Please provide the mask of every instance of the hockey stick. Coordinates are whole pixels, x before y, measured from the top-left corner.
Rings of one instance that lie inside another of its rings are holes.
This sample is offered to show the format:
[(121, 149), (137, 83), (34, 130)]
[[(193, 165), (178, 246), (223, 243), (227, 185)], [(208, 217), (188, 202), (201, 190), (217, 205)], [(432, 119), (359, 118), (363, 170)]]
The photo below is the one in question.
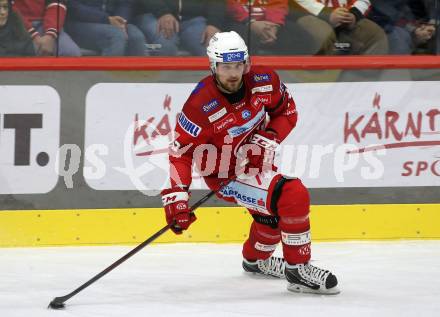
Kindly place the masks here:
[[(65, 302), (83, 290), (117, 267), (128, 259), (135, 254), (155, 240), (171, 228), (172, 224), (168, 224), (132, 250), (99, 273), (70, 293), (64, 296), (56, 297), (49, 303), (48, 308), (53, 309), (61, 309), (65, 308)], [(194, 204), (190, 209), (192, 213), (216, 193), (222, 189), (235, 179), (235, 177), (230, 178), (232, 179), (228, 179), (226, 183), (221, 183), (219, 189), (215, 191), (211, 191)]]

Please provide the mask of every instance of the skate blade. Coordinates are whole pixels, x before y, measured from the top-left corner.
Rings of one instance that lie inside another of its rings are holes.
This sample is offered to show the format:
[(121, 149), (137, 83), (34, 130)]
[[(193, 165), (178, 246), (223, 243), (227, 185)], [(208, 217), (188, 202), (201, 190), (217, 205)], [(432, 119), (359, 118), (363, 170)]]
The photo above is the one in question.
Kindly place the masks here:
[(297, 284), (290, 283), (289, 285), (288, 283), (287, 289), (292, 292), (299, 293), (306, 293), (322, 295), (335, 295), (340, 293), (340, 291), (336, 286), (330, 289), (325, 290), (319, 289), (315, 290), (305, 286)]

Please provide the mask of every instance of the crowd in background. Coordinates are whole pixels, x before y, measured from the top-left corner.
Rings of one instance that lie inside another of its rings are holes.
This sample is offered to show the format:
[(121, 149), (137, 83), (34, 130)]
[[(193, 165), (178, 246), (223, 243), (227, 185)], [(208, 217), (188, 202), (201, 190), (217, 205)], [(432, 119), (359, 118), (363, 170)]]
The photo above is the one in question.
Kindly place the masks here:
[(235, 30), (245, 39), (253, 55), (340, 55), (437, 54), (440, 50), (440, 37), (437, 31), (440, 17), (440, 0), (145, 0), (0, 0), (0, 56), (82, 56), (86, 55), (109, 56), (178, 56), (187, 55), (200, 56), (205, 55), (208, 42), (215, 33), (221, 31)]

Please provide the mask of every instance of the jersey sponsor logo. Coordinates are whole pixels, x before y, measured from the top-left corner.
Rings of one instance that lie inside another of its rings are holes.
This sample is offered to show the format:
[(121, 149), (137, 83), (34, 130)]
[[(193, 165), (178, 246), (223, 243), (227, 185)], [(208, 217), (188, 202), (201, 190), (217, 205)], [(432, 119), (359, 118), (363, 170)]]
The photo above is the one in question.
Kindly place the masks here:
[(247, 110), (242, 111), (242, 115), (241, 113), (243, 119), (246, 120), (250, 118), (251, 116), (251, 111)]
[(214, 133), (218, 133), (230, 126), (236, 122), (236, 118), (234, 114), (232, 113), (230, 113), (224, 118), (222, 120), (215, 123), (214, 124)]
[(251, 101), (251, 105), (256, 109), (260, 108), (260, 106), (269, 105), (271, 104), (271, 94), (260, 94), (252, 96)]
[(194, 137), (197, 137), (200, 133), (202, 130), (202, 128), (187, 118), (183, 112), (179, 115), (178, 122), (179, 124), (183, 130)]
[(254, 109), (257, 109), (261, 107), (262, 106), (262, 102), (261, 101), (258, 97), (259, 96), (255, 95), (251, 97), (251, 104)]
[(232, 106), (237, 110), (241, 109), (246, 103), (245, 101), (241, 101), (243, 102), (234, 103)]
[(231, 197), (235, 199), (239, 205), (258, 211), (265, 214), (269, 214), (266, 208), (267, 196), (267, 191), (253, 186), (248, 185), (245, 183), (235, 181), (224, 187), (220, 192), (224, 197)]
[(272, 101), (271, 98), (271, 94), (262, 94), (257, 96), (260, 101), (264, 104), (266, 105), (270, 105)]
[(265, 113), (264, 109), (262, 109), (255, 115), (256, 116), (244, 124), (240, 126), (233, 127), (228, 130), (228, 134), (232, 137), (236, 137), (241, 135), (249, 131), (257, 125), (258, 125), (265, 115)]
[(222, 54), (223, 60), (223, 62), (239, 62), (244, 61), (245, 52), (243, 51), (239, 51), (237, 52), (224, 53)]
[(217, 99), (214, 99), (212, 100), (206, 104), (202, 106), (202, 108), (203, 112), (208, 113), (212, 111), (218, 107), (219, 105), (219, 103)]
[(271, 80), (271, 78), (269, 74), (255, 74), (253, 78), (254, 82), (258, 83), (263, 82), (267, 82)]
[(239, 201), (243, 203), (251, 204), (257, 206), (258, 204), (258, 199), (252, 195), (241, 193), (237, 190), (233, 188), (229, 187), (225, 187), (227, 188), (222, 189), (221, 194), (226, 197), (232, 197)]
[(260, 86), (252, 88), (252, 94), (259, 92), (269, 92), (273, 91), (273, 86), (271, 85), (266, 85), (264, 86)]
[(227, 112), (226, 108), (222, 108), (221, 110), (210, 116), (208, 118), (211, 123), (219, 119), (224, 116)]
[(289, 116), (296, 113), (296, 110), (295, 109), (291, 109), (290, 107), (282, 114), (285, 116)]
[(196, 94), (206, 85), (202, 82), (199, 82), (192, 92), (191, 91), (191, 95)]

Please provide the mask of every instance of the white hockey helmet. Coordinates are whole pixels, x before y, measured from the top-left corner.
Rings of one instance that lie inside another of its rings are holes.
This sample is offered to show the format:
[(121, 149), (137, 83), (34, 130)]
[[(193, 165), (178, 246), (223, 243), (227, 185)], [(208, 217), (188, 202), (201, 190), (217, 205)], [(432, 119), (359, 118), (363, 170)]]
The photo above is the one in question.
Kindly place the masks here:
[(214, 74), (216, 71), (216, 66), (217, 62), (227, 63), (230, 62), (244, 62), (249, 63), (248, 49), (245, 42), (239, 34), (234, 31), (227, 32), (219, 32), (214, 35), (210, 40), (207, 49), (207, 54), (209, 58), (211, 70)]

